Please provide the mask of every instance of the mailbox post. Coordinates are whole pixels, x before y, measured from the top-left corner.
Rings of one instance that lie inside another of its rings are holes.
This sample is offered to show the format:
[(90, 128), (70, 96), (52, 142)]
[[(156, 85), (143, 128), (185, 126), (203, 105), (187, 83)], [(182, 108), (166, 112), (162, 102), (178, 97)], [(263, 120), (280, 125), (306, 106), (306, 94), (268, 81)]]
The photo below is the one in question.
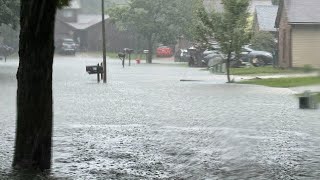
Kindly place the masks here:
[(130, 67), (131, 65), (131, 54), (135, 51), (133, 49), (125, 48), (124, 51), (127, 55), (128, 53), (129, 65)]
[(101, 10), (102, 18), (102, 36), (103, 40), (102, 38), (103, 52), (103, 74), (104, 74), (103, 78), (103, 82), (106, 83), (107, 83), (107, 71), (106, 66), (107, 68), (106, 61), (106, 46), (105, 29), (105, 14), (104, 9), (105, 11), (104, 6), (104, 0), (101, 0), (101, 8), (102, 12)]
[(187, 49), (188, 53), (189, 51), (190, 57), (188, 64), (191, 68), (192, 67), (195, 65), (196, 57), (195, 56), (196, 52), (196, 48), (195, 47), (191, 47)]
[(147, 55), (146, 56), (146, 64), (148, 60), (148, 58), (149, 50), (143, 50), (143, 54)]
[(100, 74), (99, 70), (100, 66), (98, 62), (97, 67), (97, 82), (100, 83)]
[(120, 52), (119, 51), (118, 56), (122, 62), (122, 65), (124, 69), (125, 61), (126, 54), (122, 52)]

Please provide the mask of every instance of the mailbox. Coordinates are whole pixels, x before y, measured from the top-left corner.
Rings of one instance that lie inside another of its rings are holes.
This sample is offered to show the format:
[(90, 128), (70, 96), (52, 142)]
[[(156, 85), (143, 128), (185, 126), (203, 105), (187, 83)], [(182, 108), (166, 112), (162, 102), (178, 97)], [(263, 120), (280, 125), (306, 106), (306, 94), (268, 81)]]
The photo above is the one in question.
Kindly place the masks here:
[(124, 47), (124, 52), (128, 54), (131, 54), (135, 51), (133, 49), (125, 48)]
[(121, 59), (126, 57), (126, 54), (122, 52), (119, 52), (118, 55), (119, 58)]
[(93, 66), (86, 66), (86, 72), (89, 74), (97, 74), (99, 71), (99, 73), (103, 73), (103, 68), (104, 67), (95, 65)]

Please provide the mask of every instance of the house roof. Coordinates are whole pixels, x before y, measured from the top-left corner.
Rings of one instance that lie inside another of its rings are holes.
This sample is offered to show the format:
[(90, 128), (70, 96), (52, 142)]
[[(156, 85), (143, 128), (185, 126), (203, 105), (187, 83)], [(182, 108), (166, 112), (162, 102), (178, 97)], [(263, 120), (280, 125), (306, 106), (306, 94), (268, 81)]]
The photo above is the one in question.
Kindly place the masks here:
[[(77, 22), (69, 22), (65, 23), (67, 24), (74, 28), (74, 29), (83, 30), (88, 28), (101, 22), (102, 22), (102, 18), (101, 15), (92, 15), (84, 14), (80, 14), (79, 13)], [(105, 18), (106, 19), (108, 19), (110, 17), (106, 15)]]
[(281, 0), (281, 2), (277, 18), (276, 25), (278, 28), (281, 17), (281, 13), (284, 9), (286, 11), (288, 19), (288, 23), (291, 24), (320, 24), (320, 0), (283, 0), (283, 3)]
[(318, 0), (285, 0), (285, 6), (287, 7), (288, 11), (288, 19), (289, 23), (320, 23), (320, 1)]
[(276, 29), (274, 26), (276, 19), (278, 10), (278, 6), (266, 5), (259, 5), (255, 7), (257, 8), (256, 9), (257, 21), (259, 28), (259, 30), (264, 31), (276, 31)]

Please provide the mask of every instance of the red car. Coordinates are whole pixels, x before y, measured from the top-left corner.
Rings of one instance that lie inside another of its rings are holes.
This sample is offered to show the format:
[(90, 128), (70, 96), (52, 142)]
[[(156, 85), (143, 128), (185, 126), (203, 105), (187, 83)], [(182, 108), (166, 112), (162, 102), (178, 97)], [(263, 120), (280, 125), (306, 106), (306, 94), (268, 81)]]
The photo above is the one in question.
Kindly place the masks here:
[(162, 47), (157, 48), (156, 53), (157, 57), (171, 57), (173, 54), (173, 52), (172, 48), (166, 46), (162, 46)]

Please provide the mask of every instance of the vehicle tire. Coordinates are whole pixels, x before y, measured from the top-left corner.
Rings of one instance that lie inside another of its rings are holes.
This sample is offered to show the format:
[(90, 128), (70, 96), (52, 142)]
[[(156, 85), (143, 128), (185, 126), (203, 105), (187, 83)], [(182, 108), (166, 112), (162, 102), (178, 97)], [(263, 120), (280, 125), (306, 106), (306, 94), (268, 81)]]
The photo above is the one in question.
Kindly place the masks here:
[(262, 57), (256, 57), (251, 59), (251, 64), (256, 67), (262, 67), (266, 65), (266, 63)]

